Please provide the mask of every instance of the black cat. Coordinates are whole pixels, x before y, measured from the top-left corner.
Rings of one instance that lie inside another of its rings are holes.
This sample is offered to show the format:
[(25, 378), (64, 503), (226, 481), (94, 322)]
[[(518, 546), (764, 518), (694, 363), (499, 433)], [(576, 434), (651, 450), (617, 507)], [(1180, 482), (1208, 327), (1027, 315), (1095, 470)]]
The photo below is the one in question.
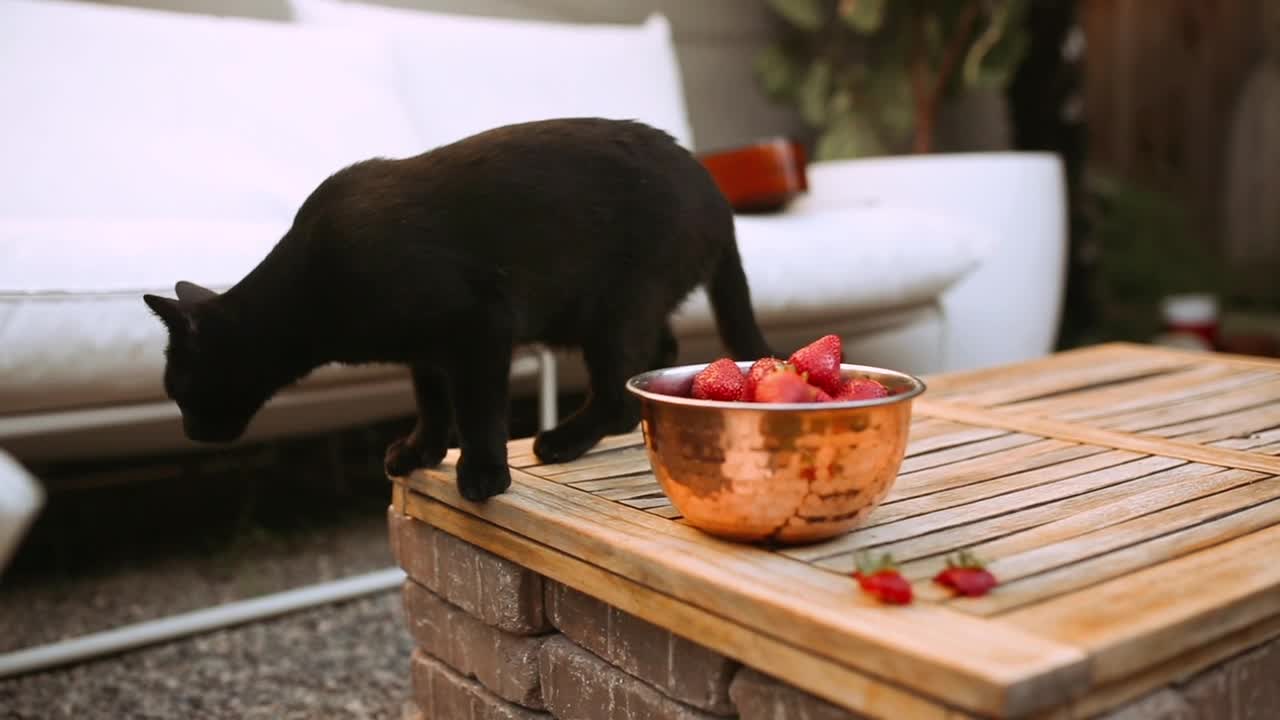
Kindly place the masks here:
[(503, 492), (511, 483), (506, 458), (509, 365), (514, 344), (538, 341), (554, 346), (581, 348), (590, 379), (589, 399), (569, 419), (537, 436), (534, 451), (545, 462), (571, 461), (607, 435), (628, 431), (639, 421), (638, 407), (623, 387), (628, 376), (673, 362), (677, 348), (667, 318), (697, 285), (706, 283), (722, 339), (736, 359), (752, 359), (772, 355), (756, 324), (735, 240), (732, 209), (700, 163), (666, 134), (636, 122), (582, 118), (523, 123), (490, 130), (411, 158), (361, 161), (330, 176), (302, 204), (289, 231), (250, 274), (222, 295), (183, 281), (176, 284), (177, 301), (148, 294), (144, 300), (170, 330), (164, 388), (182, 411), (185, 432), (193, 441), (228, 442), (240, 436), (255, 413), (277, 391), (325, 363), (403, 362), (411, 367), (419, 415), (415, 429), (387, 449), (386, 469), (396, 475), (442, 461), (453, 420), (462, 452), (457, 471), (459, 493), (479, 501)]

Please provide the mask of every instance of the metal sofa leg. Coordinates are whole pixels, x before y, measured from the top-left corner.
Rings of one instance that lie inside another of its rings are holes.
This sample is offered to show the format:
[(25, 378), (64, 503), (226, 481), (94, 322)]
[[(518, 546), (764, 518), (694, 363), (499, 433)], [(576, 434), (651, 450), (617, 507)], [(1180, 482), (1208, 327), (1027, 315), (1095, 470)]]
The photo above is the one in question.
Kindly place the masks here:
[(541, 430), (549, 430), (557, 424), (558, 418), (558, 385), (556, 359), (552, 349), (539, 345), (534, 348), (539, 368), (539, 425)]

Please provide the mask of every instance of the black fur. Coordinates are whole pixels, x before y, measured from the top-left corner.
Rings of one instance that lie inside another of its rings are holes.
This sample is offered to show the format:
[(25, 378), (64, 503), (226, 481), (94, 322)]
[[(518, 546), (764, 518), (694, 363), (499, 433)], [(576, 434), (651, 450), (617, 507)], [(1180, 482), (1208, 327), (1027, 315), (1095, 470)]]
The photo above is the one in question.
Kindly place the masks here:
[(165, 389), (181, 408), (186, 435), (197, 441), (223, 442), (236, 439), (272, 394), (325, 363), (403, 362), (411, 367), (420, 415), (414, 431), (388, 448), (386, 466), (393, 475), (441, 462), (453, 420), (462, 452), (457, 474), (460, 493), (479, 501), (502, 492), (511, 483), (506, 464), (508, 377), (513, 344), (535, 341), (581, 349), (590, 375), (589, 399), (569, 419), (537, 437), (534, 452), (546, 462), (576, 459), (606, 435), (630, 430), (638, 421), (638, 407), (623, 389), (629, 375), (672, 362), (677, 349), (667, 318), (697, 285), (707, 284), (722, 339), (736, 359), (752, 359), (772, 354), (756, 325), (735, 241), (731, 208), (701, 164), (666, 134), (638, 123), (597, 119), (561, 119), (500, 127), (407, 159), (372, 159), (343, 169), (324, 181), (304, 202), (287, 234), (249, 275), (221, 296), (186, 282), (177, 284), (177, 301), (150, 295), (143, 299), (170, 329)]

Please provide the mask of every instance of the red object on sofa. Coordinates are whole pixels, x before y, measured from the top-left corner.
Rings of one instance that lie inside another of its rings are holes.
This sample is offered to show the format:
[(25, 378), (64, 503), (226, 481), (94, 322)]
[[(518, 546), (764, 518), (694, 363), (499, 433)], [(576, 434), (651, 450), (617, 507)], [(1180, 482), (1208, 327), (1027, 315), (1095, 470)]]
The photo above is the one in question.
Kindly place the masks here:
[(735, 211), (743, 213), (763, 213), (781, 211), (797, 195), (808, 189), (806, 173), (807, 156), (801, 143), (783, 138), (773, 138), (735, 148), (701, 154), (699, 159), (709, 171)]

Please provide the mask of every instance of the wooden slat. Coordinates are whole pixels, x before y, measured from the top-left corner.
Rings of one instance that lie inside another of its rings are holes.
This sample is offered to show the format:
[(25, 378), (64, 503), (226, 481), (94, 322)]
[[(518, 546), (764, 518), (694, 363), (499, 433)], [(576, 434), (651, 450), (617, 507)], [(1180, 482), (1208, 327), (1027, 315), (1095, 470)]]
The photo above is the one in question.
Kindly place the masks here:
[(1073, 391), (1175, 371), (1189, 366), (1187, 360), (1161, 357), (1127, 356), (1110, 362), (1090, 364), (1077, 368), (1059, 368), (1005, 379), (1004, 383), (988, 389), (976, 391), (960, 390), (947, 395), (946, 400), (984, 407), (999, 405)]
[(1183, 555), (1233, 539), (1277, 524), (1280, 503), (1272, 501), (1224, 517), (1167, 534), (1150, 541), (1078, 562), (1073, 565), (1002, 585), (999, 592), (982, 598), (956, 602), (958, 608), (981, 615), (995, 615), (1094, 585), (1098, 583), (1165, 562)]
[[(998, 715), (1024, 713), (1059, 701), (1079, 687), (1084, 657), (1069, 647), (1043, 643), (1022, 631), (1011, 635), (1005, 628), (923, 602), (905, 608), (881, 606), (856, 591), (856, 583), (771, 552), (711, 539), (694, 529), (551, 483), (517, 470), (511, 490), (482, 504), (469, 503), (456, 494), (452, 473), (444, 469), (414, 473), (409, 479), (410, 488), (603, 568), (631, 578), (640, 578), (655, 590), (720, 613), (811, 648), (853, 668), (874, 673), (919, 692), (945, 696), (952, 704), (977, 712)], [(971, 653), (955, 654), (948, 647), (982, 648)]]
[(1122, 343), (1113, 343), (1098, 347), (1110, 348), (1117, 352), (1132, 355), (1160, 356), (1173, 360), (1184, 360), (1190, 363), (1226, 365), (1246, 370), (1257, 369), (1280, 371), (1280, 358), (1271, 358), (1256, 356), (1217, 352), (1211, 354), (1164, 346)]
[(1273, 474), (1280, 473), (1280, 458), (1166, 439), (1145, 434), (1124, 433), (1032, 416), (996, 411), (956, 404), (917, 399), (912, 410), (924, 415), (977, 425), (985, 425), (1061, 439), (1156, 455), (1161, 455), (1228, 467), (1235, 467)]
[(1242, 450), (1248, 450), (1264, 454), (1269, 454), (1268, 447), (1280, 442), (1280, 428), (1253, 433), (1244, 438), (1230, 438), (1211, 442), (1212, 446)]
[(619, 609), (759, 669), (833, 703), (874, 717), (958, 720), (963, 716), (924, 697), (814, 654), (792, 643), (765, 635), (721, 615), (710, 612), (655, 591), (649, 587), (487, 522), (412, 491), (408, 493), (407, 514), (547, 577), (599, 599)]
[(1088, 649), (1092, 658), (1091, 671), (1095, 682), (1112, 681), (1207, 645), (1234, 632), (1275, 617), (1280, 606), (1280, 563), (1276, 562), (1275, 549), (1280, 546), (1280, 525), (1274, 525), (1200, 551), (1146, 568), (1093, 587), (1010, 613), (1004, 618), (1006, 622), (1059, 641)]
[(1050, 417), (1060, 420), (1082, 420), (1111, 413), (1137, 410), (1208, 394), (1258, 381), (1276, 375), (1262, 370), (1242, 373), (1235, 368), (1218, 365), (1196, 366), (1154, 377), (1050, 397), (1007, 404), (1003, 408), (1014, 412)]
[(1113, 430), (1132, 432), (1140, 431), (1223, 415), (1244, 409), (1256, 408), (1263, 405), (1280, 402), (1280, 379), (1247, 385), (1234, 390), (1218, 392), (1202, 397), (1194, 397), (1183, 401), (1128, 413), (1112, 414), (1096, 417), (1091, 424)]
[(1079, 700), (1039, 716), (1037, 720), (1078, 720), (1082, 718), (1093, 718), (1165, 686), (1183, 683), (1208, 668), (1280, 637), (1280, 615), (1252, 626), (1247, 627), (1136, 673), (1100, 686)]
[(891, 490), (886, 500), (893, 502), (965, 486), (1033, 469), (1046, 467), (1061, 462), (1105, 451), (1105, 448), (1083, 445), (1057, 440), (1042, 440), (1005, 451), (900, 476)]
[(947, 422), (939, 422), (921, 432), (917, 428), (924, 423), (913, 423), (905, 457), (910, 458), (921, 454), (998, 437), (1007, 434), (1005, 430), (970, 426)]
[(993, 499), (998, 503), (992, 507), (1005, 511), (1019, 507), (1024, 498), (1042, 498), (1045, 493), (1053, 494), (1073, 489), (1079, 485), (1054, 485), (1039, 493), (1008, 495), (1049, 484), (1063, 478), (1082, 476), (1081, 483), (1103, 482), (1118, 482), (1186, 462), (1176, 459), (1147, 457), (1145, 461), (1097, 475), (1091, 475), (1095, 471), (1121, 465), (1145, 457), (1128, 451), (1084, 452), (1092, 446), (1073, 446), (1082, 457), (1064, 460), (1048, 466), (1002, 476), (922, 496), (884, 504), (873, 513), (864, 527), (869, 527)]
[(934, 374), (925, 378), (929, 394), (936, 397), (944, 397), (953, 393), (965, 391), (969, 392), (999, 388), (1027, 377), (1034, 377), (1049, 372), (1055, 372), (1096, 365), (1132, 355), (1132, 347), (1123, 343), (1109, 343), (1092, 346), (1077, 348), (1030, 360), (999, 365), (973, 370)]
[[(1004, 478), (1017, 481), (1024, 489), (972, 502), (919, 514), (904, 520), (859, 529), (844, 537), (815, 546), (784, 551), (791, 556), (806, 559), (829, 559), (838, 551), (875, 548), (877, 552), (890, 552), (901, 562), (953, 549), (945, 531), (990, 519), (1012, 518), (1022, 508), (1038, 508), (1058, 500), (1125, 483), (1155, 473), (1163, 482), (1175, 477), (1162, 471), (1182, 462), (1163, 458), (1147, 458), (1139, 461), (1119, 464), (1092, 472), (1072, 473), (1060, 483), (1047, 474), (1042, 483), (1034, 471)], [(824, 567), (852, 569), (852, 559), (840, 562), (822, 562)], [(944, 550), (929, 550), (938, 543), (944, 543)], [(1204, 469), (1191, 471), (1196, 475), (1206, 474)], [(981, 488), (989, 483), (959, 489)], [(939, 496), (935, 495), (917, 499), (925, 501)], [(1065, 463), (1048, 469), (1056, 470), (1070, 463)], [(995, 529), (984, 525), (987, 530)]]
[[(1188, 472), (1200, 474), (1200, 469), (1189, 470), (1184, 462), (1165, 458), (1148, 458), (1102, 471), (1081, 475), (1056, 483), (1059, 487), (1046, 495), (1057, 499), (1037, 504), (1032, 502), (1018, 503), (1020, 509), (997, 513), (976, 512), (972, 515), (983, 519), (876, 547), (876, 552), (887, 552), (905, 563), (918, 559), (953, 552), (1073, 515), (1122, 501), (1128, 496), (1161, 486)], [(842, 572), (852, 571), (854, 565), (853, 554), (820, 558), (819, 566)], [(1045, 487), (1035, 487), (1025, 491), (1030, 495), (1045, 491)]]
[(651, 471), (651, 466), (646, 453), (634, 448), (609, 453), (593, 459), (598, 463), (594, 466), (580, 468), (562, 468), (552, 472), (545, 471), (551, 466), (540, 466), (528, 468), (528, 472), (558, 483), (570, 484), (582, 480), (589, 480), (630, 475)]
[(1280, 402), (1260, 407), (1184, 423), (1156, 428), (1146, 431), (1151, 434), (1174, 439), (1181, 443), (1190, 444), (1208, 443), (1232, 437), (1244, 437), (1261, 430), (1268, 430), (1280, 425)]
[(985, 440), (960, 444), (940, 450), (915, 455), (904, 459), (899, 470), (900, 476), (930, 468), (953, 464), (961, 460), (990, 455), (997, 452), (1029, 444), (1044, 439), (1036, 436), (1018, 433), (1009, 433)]
[(593, 493), (616, 489), (632, 489), (648, 487), (659, 488), (658, 483), (655, 475), (651, 471), (638, 474), (604, 478), (596, 480), (581, 480), (568, 484), (577, 489)]
[[(1064, 519), (1062, 533), (1068, 536), (1055, 543), (1046, 545), (1038, 543), (1035, 537), (1028, 539), (1032, 547), (1022, 552), (998, 558), (989, 564), (989, 569), (1000, 578), (1014, 580), (1073, 563), (1115, 549), (1142, 542), (1181, 528), (1201, 523), (1222, 515), (1280, 498), (1280, 477), (1257, 482), (1233, 491), (1223, 492), (1179, 505), (1162, 509), (1076, 535), (1069, 535), (1070, 531), (1081, 528), (1075, 518)], [(1101, 521), (1110, 508), (1091, 513)], [(1120, 515), (1130, 511), (1127, 504), (1114, 509)], [(1051, 532), (1044, 529), (1029, 531), (1034, 535)], [(1243, 476), (1251, 480), (1259, 477), (1254, 472)], [(1224, 473), (1236, 475), (1247, 471), (1229, 470)], [(1152, 491), (1149, 495), (1157, 496), (1163, 491)], [(1007, 543), (1015, 545), (1021, 542), (1011, 540)]]
[[(538, 466), (540, 462), (533, 453), (533, 438), (526, 438), (513, 441), (508, 446), (508, 464), (512, 467), (522, 469)], [(594, 455), (643, 444), (643, 437), (638, 431), (625, 434), (607, 436), (583, 456), (590, 457)], [(549, 464), (541, 467), (551, 467)]]
[[(1267, 476), (1248, 471), (1222, 470), (1192, 463), (1165, 474), (1163, 486), (1126, 496), (1123, 501), (1080, 511), (1034, 528), (975, 545), (971, 549), (989, 562), (991, 570), (1010, 580), (1045, 570), (1043, 563), (1066, 553), (1078, 559), (1082, 550), (1104, 552), (1114, 545), (1132, 539), (1136, 533), (1162, 534), (1216, 513), (1228, 508), (1260, 503), (1272, 498), (1264, 493), (1260, 499), (1247, 492), (1231, 494), (1225, 491), (1255, 482)], [(904, 567), (904, 572), (913, 579), (929, 578), (945, 567), (943, 558), (930, 558)], [(1110, 534), (1104, 531), (1113, 526), (1124, 525), (1138, 518), (1145, 518), (1146, 522), (1125, 527), (1126, 532)], [(1268, 492), (1280, 497), (1280, 482), (1275, 482)], [(1191, 501), (1224, 493), (1201, 504)]]

